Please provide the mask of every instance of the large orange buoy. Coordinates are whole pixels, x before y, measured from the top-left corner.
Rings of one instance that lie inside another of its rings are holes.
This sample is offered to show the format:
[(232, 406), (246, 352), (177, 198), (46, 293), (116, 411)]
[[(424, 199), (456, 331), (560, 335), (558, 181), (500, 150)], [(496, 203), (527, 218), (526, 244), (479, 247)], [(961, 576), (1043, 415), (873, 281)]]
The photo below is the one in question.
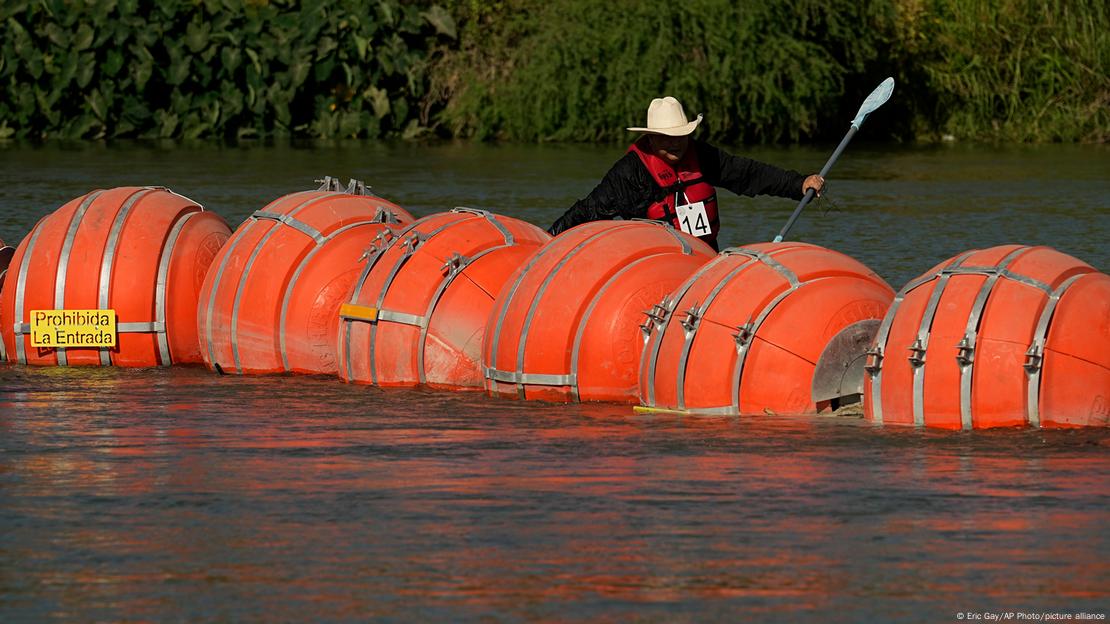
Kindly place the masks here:
[(348, 382), (373, 383), (384, 386), (425, 384), (436, 387), (482, 388), (481, 346), (488, 315), (498, 291), (514, 271), (551, 237), (540, 228), (522, 221), (477, 210), (459, 209), (422, 218), (403, 230), (386, 230), (367, 254), (367, 259), (349, 300), (340, 310), (339, 375)]
[(333, 374), (337, 371), (335, 360), (337, 311), (358, 274), (360, 257), (368, 243), (391, 224), (406, 224), (414, 220), (408, 212), (393, 203), (368, 193), (365, 186), (353, 180), (345, 190), (328, 177), (320, 189), (283, 196), (254, 213), (237, 229), (214, 262), (204, 283), (196, 317), (204, 361), (212, 370), (245, 373), (295, 372)]
[(709, 414), (810, 413), (856, 399), (861, 391), (865, 352), (894, 294), (886, 282), (856, 260), (835, 251), (808, 244), (792, 242), (759, 244), (726, 249), (650, 310), (644, 329), (647, 336), (640, 367), (640, 398), (643, 406)]
[[(1, 334), (8, 359), (29, 364), (149, 366), (201, 362), (196, 330), (196, 309), (198, 293), (210, 263), (231, 232), (224, 220), (187, 198), (160, 187), (123, 187), (93, 192), (73, 200), (39, 221), (15, 252), (0, 297)], [(115, 348), (87, 347), (41, 348), (32, 346), (30, 331), (32, 310), (115, 310), (117, 339)]]
[(911, 282), (900, 291), (882, 323), (869, 357), (864, 406), (867, 417), (878, 423), (912, 424), (954, 429), (983, 428), (1029, 424), (1036, 426), (1105, 425), (1110, 407), (1110, 278), (1079, 260), (1049, 248), (1007, 245), (971, 251), (947, 260)]
[(644, 221), (600, 221), (580, 225), (555, 238), (529, 260), (499, 293), (490, 315), (483, 345), (483, 367), (491, 394), (554, 401), (593, 400), (635, 402), (637, 394), (636, 364), (644, 341), (639, 326), (643, 311), (713, 257), (713, 250), (700, 240), (662, 224)]

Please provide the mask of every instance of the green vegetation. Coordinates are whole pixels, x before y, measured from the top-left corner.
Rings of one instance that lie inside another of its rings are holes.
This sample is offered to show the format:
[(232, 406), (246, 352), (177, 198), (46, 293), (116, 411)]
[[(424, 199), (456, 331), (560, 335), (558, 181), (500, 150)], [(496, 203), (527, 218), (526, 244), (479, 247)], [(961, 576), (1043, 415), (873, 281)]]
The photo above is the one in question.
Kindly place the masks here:
[(478, 3), (462, 3), (454, 9), (464, 24), (461, 48), (437, 64), (433, 84), (445, 107), (441, 118), (452, 134), (531, 141), (625, 139), (624, 126), (640, 122), (650, 99), (666, 93), (681, 97), (689, 113), (705, 112), (705, 134), (723, 141), (789, 141), (838, 137), (863, 97), (888, 74), (899, 82), (890, 105), (880, 113), (885, 121), (868, 129), (904, 140), (940, 140), (948, 135), (961, 139), (1023, 141), (1107, 141), (1110, 126), (1110, 16), (1105, 0), (1040, 1), (1026, 0), (619, 0), (564, 0), (557, 2), (514, 0), (491, 12)]
[[(919, 3), (907, 3), (896, 25), (901, 28), (900, 53), (925, 76), (924, 90), (937, 106), (932, 115), (940, 131), (961, 138), (1014, 141), (1070, 141), (1105, 142), (1110, 139), (1110, 5), (1100, 0), (1063, 0), (986, 2), (967, 0), (947, 0), (926, 11)], [(919, 128), (917, 134), (927, 134), (927, 130)]]
[(269, 135), (347, 136), (418, 135), (429, 111), (423, 109), (428, 61), (455, 35), (455, 23), (442, 7), (402, 5), (396, 0), (368, 1), (112, 0), (6, 0), (0, 8), (0, 137), (60, 138), (246, 136)]
[(509, 137), (528, 141), (626, 138), (625, 126), (641, 124), (648, 101), (665, 93), (678, 96), (690, 114), (706, 113), (705, 135), (729, 141), (792, 141), (813, 135), (819, 125), (838, 111), (848, 79), (866, 73), (879, 43), (877, 30), (868, 26), (874, 19), (871, 7), (853, 0), (688, 0), (680, 3), (667, 0), (564, 0), (560, 2), (520, 2), (500, 16), (495, 28), (484, 30), (478, 38), (468, 31), (463, 43), (471, 46), (439, 68), (436, 76), (449, 87), (444, 118), (453, 134)]
[(440, 0), (442, 7), (429, 0), (162, 0), (7, 0), (0, 10), (0, 138), (339, 136), (463, 137), (525, 141), (626, 140), (625, 126), (641, 122), (649, 99), (665, 94), (680, 96), (690, 113), (706, 113), (703, 135), (724, 142), (779, 142), (837, 138), (863, 97), (887, 74), (899, 81), (894, 97), (869, 132), (900, 140), (1107, 141), (1110, 135), (1110, 8), (1101, 0), (559, 0)]

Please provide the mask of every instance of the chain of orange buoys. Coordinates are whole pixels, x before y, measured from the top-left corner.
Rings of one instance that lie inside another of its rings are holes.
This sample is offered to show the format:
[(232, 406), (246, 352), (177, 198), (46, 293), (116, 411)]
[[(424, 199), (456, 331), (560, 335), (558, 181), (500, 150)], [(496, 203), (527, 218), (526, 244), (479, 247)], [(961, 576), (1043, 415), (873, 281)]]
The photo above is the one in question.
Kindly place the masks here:
[(232, 232), (223, 219), (189, 199), (160, 187), (126, 187), (89, 192), (40, 220), (15, 250), (0, 243), (0, 359), (18, 364), (148, 366), (203, 363), (218, 373), (331, 373), (350, 383), (485, 390), (493, 395), (552, 401), (607, 401), (634, 404), (637, 410), (700, 414), (820, 413), (859, 401), (872, 422), (960, 429), (1023, 425), (1042, 427), (1106, 426), (1110, 417), (1110, 276), (1052, 248), (1009, 245), (964, 252), (924, 272), (897, 292), (865, 265), (839, 252), (800, 242), (761, 243), (714, 252), (698, 238), (667, 225), (644, 221), (597, 222), (580, 225), (553, 239), (531, 223), (464, 207), (419, 219), (355, 181), (345, 185), (326, 177), (318, 189), (278, 197)]

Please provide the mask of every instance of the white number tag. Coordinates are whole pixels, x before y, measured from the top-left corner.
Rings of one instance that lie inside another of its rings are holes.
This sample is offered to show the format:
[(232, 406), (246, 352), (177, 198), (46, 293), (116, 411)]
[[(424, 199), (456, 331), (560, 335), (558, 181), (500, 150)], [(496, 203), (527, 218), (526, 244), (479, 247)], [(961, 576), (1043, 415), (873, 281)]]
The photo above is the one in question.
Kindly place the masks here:
[(676, 214), (681, 230), (689, 234), (696, 236), (705, 236), (711, 234), (711, 228), (709, 219), (703, 202), (699, 201), (694, 203), (676, 206)]

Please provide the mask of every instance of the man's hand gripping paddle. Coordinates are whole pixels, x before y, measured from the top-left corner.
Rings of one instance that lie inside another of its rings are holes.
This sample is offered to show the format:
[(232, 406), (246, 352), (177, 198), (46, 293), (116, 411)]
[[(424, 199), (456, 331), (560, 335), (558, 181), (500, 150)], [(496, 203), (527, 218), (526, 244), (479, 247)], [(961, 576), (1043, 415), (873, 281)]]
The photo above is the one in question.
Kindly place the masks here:
[[(851, 125), (849, 130), (819, 173), (822, 178), (824, 178), (869, 114), (880, 107), (890, 98), (894, 85), (893, 77), (888, 77), (865, 99)], [(806, 193), (781, 231), (775, 238), (773, 242), (781, 242), (787, 233), (794, 224), (807, 204), (815, 197), (815, 191), (811, 188)]]

